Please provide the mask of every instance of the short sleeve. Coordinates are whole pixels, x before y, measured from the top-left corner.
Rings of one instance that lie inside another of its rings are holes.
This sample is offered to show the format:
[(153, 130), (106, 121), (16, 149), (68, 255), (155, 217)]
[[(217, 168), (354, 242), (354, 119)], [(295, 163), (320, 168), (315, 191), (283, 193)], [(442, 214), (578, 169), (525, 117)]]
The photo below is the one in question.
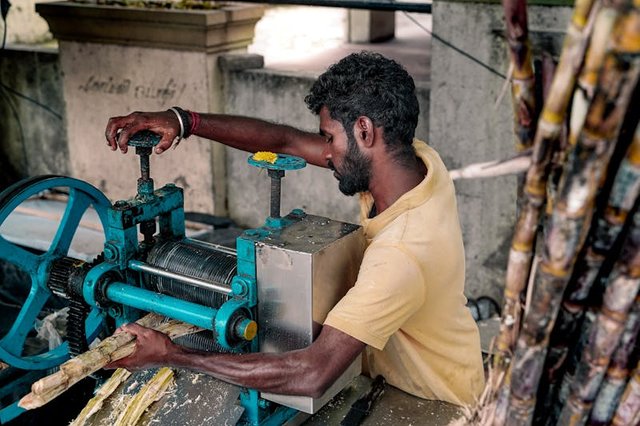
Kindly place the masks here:
[(345, 333), (377, 349), (382, 350), (390, 336), (394, 333), (423, 305), (425, 297), (425, 282), (418, 264), (410, 253), (395, 245), (373, 243), (365, 252), (356, 283), (329, 313), (324, 323)]

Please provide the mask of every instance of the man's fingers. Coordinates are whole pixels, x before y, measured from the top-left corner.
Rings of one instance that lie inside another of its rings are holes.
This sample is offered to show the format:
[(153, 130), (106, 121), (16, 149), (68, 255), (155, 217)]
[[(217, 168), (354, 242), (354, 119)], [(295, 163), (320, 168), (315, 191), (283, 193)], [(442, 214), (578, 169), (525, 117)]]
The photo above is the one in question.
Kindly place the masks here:
[(159, 154), (167, 150), (173, 144), (179, 129), (179, 124), (176, 117), (169, 111), (150, 113), (134, 112), (126, 116), (120, 117), (114, 117), (109, 120), (105, 133), (107, 143), (113, 151), (119, 148), (125, 154), (128, 150), (128, 143), (130, 138), (136, 133), (142, 130), (149, 130), (162, 136), (159, 144), (155, 147), (155, 152)]
[(123, 127), (122, 130), (117, 137), (117, 142), (120, 149), (122, 153), (126, 153), (128, 150), (128, 142), (131, 137), (139, 131), (147, 129), (148, 125), (142, 121), (138, 120), (130, 123)]
[(170, 148), (175, 138), (167, 133), (164, 133), (159, 143), (156, 147), (155, 150), (157, 154), (160, 154)]
[(112, 150), (116, 150), (118, 145), (117, 144), (117, 135), (120, 130), (124, 125), (126, 123), (122, 122), (127, 118), (125, 117), (114, 117), (109, 119), (105, 132), (105, 136), (107, 143), (111, 148)]

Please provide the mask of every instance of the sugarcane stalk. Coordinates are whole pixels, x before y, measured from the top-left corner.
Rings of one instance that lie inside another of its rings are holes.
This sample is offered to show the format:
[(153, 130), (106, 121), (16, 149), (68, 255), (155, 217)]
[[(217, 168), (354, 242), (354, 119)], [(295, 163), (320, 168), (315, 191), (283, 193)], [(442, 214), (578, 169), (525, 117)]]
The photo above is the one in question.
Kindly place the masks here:
[(570, 121), (569, 144), (575, 145), (586, 118), (588, 108), (594, 95), (599, 73), (603, 63), (608, 47), (609, 37), (619, 13), (617, 9), (613, 7), (603, 7), (598, 12), (595, 21), (591, 41), (588, 48), (583, 66), (578, 79), (578, 87), (574, 94), (572, 104)]
[[(533, 246), (542, 207), (545, 201), (547, 173), (555, 146), (560, 136), (569, 98), (571, 94), (580, 63), (577, 59), (583, 56), (588, 38), (587, 21), (596, 0), (577, 0), (574, 9), (572, 19), (569, 25), (558, 67), (555, 75), (536, 130), (533, 146), (532, 163), (527, 173), (524, 190), (525, 195), (517, 222), (509, 256), (506, 278), (503, 312), (499, 335), (496, 340), (493, 368), (500, 372), (505, 372), (510, 362), (515, 342), (519, 333), (522, 295), (525, 290), (532, 262)], [(499, 383), (489, 383), (495, 390)]]
[(535, 80), (531, 47), (528, 35), (527, 10), (527, 0), (502, 0), (506, 24), (506, 38), (509, 49), (510, 65), (512, 72), (511, 85), (512, 101), (514, 116), (514, 128), (516, 151), (520, 152), (532, 146), (537, 122), (535, 99)]
[(101, 409), (105, 400), (123, 383), (130, 377), (131, 372), (123, 368), (118, 368), (106, 382), (99, 388), (94, 397), (90, 400), (79, 414), (68, 426), (84, 426), (90, 418)]
[[(579, 251), (584, 242), (591, 220), (595, 197), (616, 143), (620, 127), (638, 76), (637, 67), (623, 70), (623, 65), (628, 66), (623, 55), (608, 55), (599, 78), (598, 89), (591, 104), (582, 130), (565, 166), (558, 190), (558, 199), (549, 223), (549, 229), (545, 237), (544, 249), (541, 263), (535, 278), (530, 311), (525, 318), (517, 344), (512, 368), (510, 404), (507, 414), (507, 424), (520, 425), (531, 424), (538, 386), (547, 352), (549, 336), (557, 315), (561, 300)], [(615, 38), (625, 33), (632, 40), (635, 36), (635, 28), (631, 28), (620, 19), (624, 32), (614, 32), (612, 40), (617, 46), (619, 52), (625, 52), (630, 47)]]
[[(128, 333), (118, 333), (104, 340), (94, 348), (62, 364), (59, 371), (32, 384), (32, 391), (20, 400), (19, 406), (27, 410), (37, 408), (56, 398), (76, 383), (112, 362), (132, 354), (135, 348), (135, 337)], [(146, 327), (151, 328), (168, 335), (172, 339), (182, 336), (199, 332), (201, 328), (188, 324), (173, 320), (164, 323), (164, 317), (154, 314), (150, 314), (136, 322)]]
[(114, 426), (135, 426), (149, 406), (154, 402), (158, 400), (164, 395), (166, 391), (174, 382), (174, 373), (169, 367), (162, 367), (158, 371), (140, 390), (127, 404), (114, 424)]
[(639, 361), (626, 387), (611, 424), (614, 426), (627, 426), (640, 424), (640, 363)]
[(614, 351), (619, 344), (628, 318), (628, 313), (634, 302), (640, 288), (640, 213), (635, 213), (633, 220), (633, 225), (627, 236), (620, 260), (614, 266), (603, 299), (603, 304), (597, 316), (589, 338), (589, 342), (583, 349), (580, 360), (575, 373), (570, 395), (562, 411), (558, 425), (581, 425), (585, 423), (593, 402), (596, 397)]
[(611, 421), (619, 402), (629, 377), (629, 373), (630, 361), (634, 351), (640, 329), (640, 294), (636, 298), (634, 305), (628, 317), (626, 325), (618, 346), (613, 354), (604, 380), (599, 390), (590, 415), (589, 424), (595, 426), (602, 426), (607, 425)]
[(449, 173), (452, 180), (469, 179), (483, 178), (501, 176), (521, 173), (526, 171), (530, 165), (531, 161), (530, 153), (526, 151), (503, 160), (497, 160), (471, 164), (458, 169), (452, 170)]

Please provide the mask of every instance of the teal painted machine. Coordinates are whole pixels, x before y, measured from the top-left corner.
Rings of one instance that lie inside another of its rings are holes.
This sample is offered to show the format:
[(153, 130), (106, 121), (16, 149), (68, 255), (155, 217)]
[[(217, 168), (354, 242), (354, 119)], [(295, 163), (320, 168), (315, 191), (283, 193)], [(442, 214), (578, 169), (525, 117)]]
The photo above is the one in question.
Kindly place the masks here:
[[(29, 294), (9, 331), (0, 338), (0, 359), (11, 367), (32, 372), (0, 389), (0, 400), (21, 387), (26, 391), (31, 383), (72, 356), (85, 351), (94, 338), (111, 334), (118, 325), (136, 320), (147, 312), (154, 312), (202, 327), (205, 331), (182, 343), (198, 349), (227, 352), (280, 352), (305, 347), (312, 342), (327, 313), (355, 281), (364, 246), (363, 236), (358, 226), (310, 215), (297, 208), (284, 217), (280, 216), (281, 179), (286, 171), (304, 168), (305, 160), (280, 154), (275, 162), (249, 160), (249, 164), (267, 169), (271, 182), (271, 210), (264, 226), (246, 231), (237, 239), (236, 250), (186, 238), (182, 189), (169, 183), (156, 191), (150, 175), (150, 153), (160, 137), (148, 132), (140, 132), (130, 142), (140, 157), (141, 176), (138, 180), (136, 197), (113, 204), (98, 190), (86, 182), (67, 177), (43, 176), (19, 182), (0, 194), (0, 225), (22, 202), (43, 191), (63, 187), (68, 193), (68, 205), (48, 251), (36, 253), (0, 237), (0, 259), (27, 272), (31, 282)], [(281, 424), (299, 411), (314, 413), (359, 373), (359, 359), (353, 364), (324, 396), (317, 399), (267, 394), (248, 389), (241, 393), (240, 403), (245, 408), (241, 423), (255, 425)], [(69, 324), (63, 344), (53, 349), (35, 354), (25, 354), (25, 342), (47, 302), (53, 298), (64, 299), (69, 308)], [(91, 263), (67, 256), (72, 240), (83, 215), (90, 206), (96, 211), (103, 226), (105, 238), (103, 253)], [(16, 402), (0, 405), (0, 423), (5, 423), (22, 413)]]

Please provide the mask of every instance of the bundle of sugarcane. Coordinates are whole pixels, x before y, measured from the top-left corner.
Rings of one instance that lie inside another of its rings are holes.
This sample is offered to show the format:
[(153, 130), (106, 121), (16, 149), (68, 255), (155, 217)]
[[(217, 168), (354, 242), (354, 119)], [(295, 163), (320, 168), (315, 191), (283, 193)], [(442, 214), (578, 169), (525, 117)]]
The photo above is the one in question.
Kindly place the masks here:
[[(597, 89), (589, 106), (584, 125), (566, 162), (548, 229), (546, 233), (541, 265), (536, 274), (529, 311), (523, 322), (512, 367), (511, 384), (511, 394), (507, 416), (507, 424), (531, 424), (540, 380), (547, 353), (547, 344), (565, 288), (568, 282), (591, 221), (595, 197), (605, 175), (632, 92), (635, 87), (639, 70), (637, 61), (626, 56), (627, 48), (625, 37), (637, 38), (638, 27), (628, 25), (629, 21), (637, 19), (637, 10), (624, 13), (617, 19), (610, 41), (617, 50), (609, 53), (599, 74)], [(572, 425), (571, 417), (562, 416), (560, 420)], [(603, 8), (599, 15), (605, 14), (608, 8)]]
[[(637, 316), (631, 309), (640, 285), (640, 231), (634, 230), (640, 217), (629, 213), (638, 208), (640, 187), (640, 130), (637, 126), (640, 117), (638, 78), (640, 74), (640, 0), (601, 1), (578, 0), (551, 87), (541, 112), (534, 139), (532, 161), (526, 176), (524, 195), (510, 252), (506, 278), (504, 309), (487, 387), (480, 402), (467, 416), (467, 423), (523, 425), (534, 424), (584, 424), (590, 417), (593, 423), (609, 421), (618, 407), (636, 406), (638, 397), (634, 380), (627, 380), (629, 367), (635, 362), (634, 348), (638, 331)], [(549, 171), (551, 162), (557, 162), (561, 173), (555, 191), (549, 191)], [(568, 105), (573, 100), (566, 152), (560, 148)], [(538, 245), (540, 263), (532, 269), (536, 236), (542, 227), (543, 242)], [(586, 308), (593, 310), (593, 324), (583, 320)], [(542, 223), (542, 207), (546, 204), (549, 217)], [(526, 312), (522, 314), (523, 295), (527, 293)], [(618, 418), (630, 419), (624, 408)], [(604, 411), (601, 404), (615, 405)], [(619, 396), (626, 385), (625, 398)]]
[[(527, 173), (524, 189), (524, 195), (509, 255), (505, 287), (503, 312), (499, 335), (496, 341), (492, 379), (489, 384), (493, 388), (488, 401), (494, 402), (498, 391), (501, 391), (500, 399), (502, 403), (496, 411), (497, 422), (501, 423), (506, 409), (509, 387), (500, 385), (508, 378), (507, 371), (510, 367), (512, 354), (520, 327), (522, 298), (526, 288), (533, 257), (533, 248), (541, 212), (546, 196), (547, 175), (554, 152), (561, 137), (562, 126), (580, 62), (575, 59), (583, 56), (587, 44), (588, 34), (588, 18), (594, 6), (595, 0), (577, 0), (568, 30), (560, 60), (538, 123), (533, 144), (532, 162)], [(519, 25), (526, 27), (526, 22)]]
[[(19, 406), (26, 409), (32, 409), (37, 408), (56, 398), (76, 383), (112, 362), (132, 354), (135, 348), (135, 336), (125, 332), (121, 332), (107, 338), (101, 342), (94, 348), (62, 364), (57, 372), (37, 381), (32, 385), (31, 392), (20, 400)], [(140, 325), (154, 329), (168, 335), (172, 339), (189, 334), (197, 333), (203, 329), (192, 325), (173, 320), (167, 321), (164, 317), (154, 314), (149, 314), (136, 322)]]
[(571, 348), (579, 338), (584, 314), (588, 306), (589, 295), (607, 257), (614, 249), (614, 243), (618, 241), (624, 224), (640, 192), (640, 128), (638, 128), (631, 144), (615, 175), (605, 208), (601, 209), (595, 218), (588, 244), (583, 255), (577, 262), (567, 289), (551, 336), (543, 380), (544, 391), (539, 392), (539, 397), (543, 399), (544, 412), (549, 409), (559, 411), (558, 403), (564, 403), (563, 397), (556, 398), (561, 379), (564, 375), (565, 387), (569, 386), (573, 373), (572, 368), (566, 370), (567, 357)]

